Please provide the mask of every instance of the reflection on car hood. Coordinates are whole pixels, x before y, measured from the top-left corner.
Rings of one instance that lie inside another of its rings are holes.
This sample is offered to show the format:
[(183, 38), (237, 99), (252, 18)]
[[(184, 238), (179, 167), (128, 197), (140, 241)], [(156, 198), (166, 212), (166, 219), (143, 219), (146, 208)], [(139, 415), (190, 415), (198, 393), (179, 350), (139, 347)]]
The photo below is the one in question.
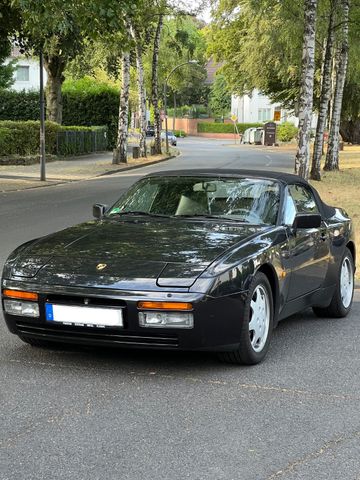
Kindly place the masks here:
[[(186, 219), (170, 219), (118, 218), (90, 222), (78, 225), (40, 239), (21, 252), (12, 265), (12, 276), (34, 278), (39, 282), (46, 284), (100, 286), (124, 287), (137, 279), (153, 279), (158, 286), (175, 286), (184, 287), (191, 286), (196, 279), (214, 260), (236, 244), (265, 228), (227, 222), (206, 221), (193, 221)], [(106, 264), (102, 271), (96, 268), (99, 264)]]

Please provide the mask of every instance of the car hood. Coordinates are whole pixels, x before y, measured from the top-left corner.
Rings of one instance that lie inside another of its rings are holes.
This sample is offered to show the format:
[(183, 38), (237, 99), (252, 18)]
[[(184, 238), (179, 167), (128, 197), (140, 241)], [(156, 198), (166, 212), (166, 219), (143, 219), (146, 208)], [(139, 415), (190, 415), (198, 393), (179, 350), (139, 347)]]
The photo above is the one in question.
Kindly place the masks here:
[(44, 284), (106, 287), (111, 288), (134, 288), (134, 282), (144, 286), (145, 280), (159, 287), (173, 286), (178, 287), (190, 287), (201, 273), (216, 259), (238, 243), (247, 239), (265, 228), (227, 222), (201, 221), (192, 221), (184, 219), (140, 219), (135, 219), (94, 221), (78, 225), (37, 240), (21, 251), (11, 263), (11, 277), (34, 278), (38, 282)]

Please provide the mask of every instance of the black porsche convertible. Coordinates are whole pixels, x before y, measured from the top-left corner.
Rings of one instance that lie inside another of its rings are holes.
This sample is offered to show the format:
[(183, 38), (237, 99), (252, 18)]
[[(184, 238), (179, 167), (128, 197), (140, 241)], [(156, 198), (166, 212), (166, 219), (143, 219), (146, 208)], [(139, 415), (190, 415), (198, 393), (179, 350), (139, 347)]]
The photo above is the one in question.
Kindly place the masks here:
[(267, 353), (273, 329), (280, 320), (311, 306), (318, 316), (343, 317), (350, 311), (354, 288), (355, 244), (352, 222), (344, 211), (324, 204), (316, 191), (305, 181), (294, 175), (271, 172), (232, 170), (192, 170), (163, 172), (146, 176), (136, 183), (110, 208), (100, 204), (94, 205), (93, 212), (96, 219), (29, 242), (17, 248), (6, 261), (2, 277), (1, 291), (4, 316), (9, 330), (28, 343), (39, 346), (63, 343), (161, 349), (214, 351), (226, 362), (248, 364), (259, 363)]

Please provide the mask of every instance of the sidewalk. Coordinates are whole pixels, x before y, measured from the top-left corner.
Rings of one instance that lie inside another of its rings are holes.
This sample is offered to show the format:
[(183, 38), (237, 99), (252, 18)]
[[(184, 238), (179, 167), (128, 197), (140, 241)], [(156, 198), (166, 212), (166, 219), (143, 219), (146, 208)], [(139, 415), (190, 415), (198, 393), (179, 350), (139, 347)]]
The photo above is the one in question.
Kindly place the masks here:
[(127, 164), (116, 165), (112, 164), (112, 152), (104, 152), (85, 155), (77, 157), (69, 157), (64, 160), (46, 163), (46, 181), (42, 183), (39, 179), (40, 173), (40, 164), (21, 166), (17, 165), (11, 166), (0, 166), (0, 192), (6, 192), (59, 184), (74, 181), (84, 180), (95, 177), (140, 167), (146, 165), (163, 161), (173, 157), (173, 154), (169, 156), (163, 155), (149, 156), (145, 159), (138, 159), (134, 160), (130, 156)]

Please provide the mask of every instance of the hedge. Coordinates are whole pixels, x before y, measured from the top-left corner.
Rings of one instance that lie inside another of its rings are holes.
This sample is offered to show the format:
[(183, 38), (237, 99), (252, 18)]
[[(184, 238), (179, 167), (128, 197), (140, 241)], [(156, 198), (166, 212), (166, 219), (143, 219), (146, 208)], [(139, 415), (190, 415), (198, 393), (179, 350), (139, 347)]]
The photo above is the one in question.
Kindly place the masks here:
[[(116, 144), (116, 138), (118, 119), (118, 114), (120, 94), (118, 89), (105, 83), (100, 83), (86, 77), (78, 81), (65, 81), (63, 87), (63, 125), (72, 126), (72, 125), (89, 126), (94, 126), (103, 125), (107, 127), (108, 135), (108, 147), (111, 148)], [(23, 121), (39, 119), (39, 93), (32, 91), (22, 91), (0, 90), (0, 120), (18, 120)]]
[(40, 116), (39, 97), (39, 92), (33, 91), (17, 91), (0, 89), (0, 120), (12, 120), (17, 121), (34, 120), (38, 120)]
[(185, 105), (176, 107), (176, 109), (172, 108), (167, 108), (167, 113), (169, 117), (173, 117), (175, 112), (177, 118), (209, 118), (209, 110), (206, 106), (202, 105)]
[[(87, 153), (93, 151), (106, 150), (107, 146), (107, 131), (106, 127), (83, 127), (61, 126), (55, 123), (46, 121), (45, 130), (46, 151), (48, 154), (71, 155), (82, 153)], [(18, 155), (19, 156), (29, 156), (38, 154), (40, 147), (40, 138), (39, 134), (40, 126), (40, 121), (0, 121), (0, 156)], [(68, 141), (64, 142), (64, 138)]]
[(104, 83), (97, 82), (89, 77), (84, 78), (76, 81), (65, 81), (62, 88), (63, 98), (63, 125), (69, 125), (92, 126), (103, 125), (107, 126), (108, 132), (108, 143), (110, 148), (114, 147), (116, 140), (120, 94), (119, 89)]
[[(218, 123), (202, 122), (198, 122), (197, 129), (198, 133), (234, 133), (234, 123)], [(253, 127), (258, 127), (264, 125), (260, 123), (238, 123), (237, 126), (239, 133), (243, 133), (247, 129)]]

